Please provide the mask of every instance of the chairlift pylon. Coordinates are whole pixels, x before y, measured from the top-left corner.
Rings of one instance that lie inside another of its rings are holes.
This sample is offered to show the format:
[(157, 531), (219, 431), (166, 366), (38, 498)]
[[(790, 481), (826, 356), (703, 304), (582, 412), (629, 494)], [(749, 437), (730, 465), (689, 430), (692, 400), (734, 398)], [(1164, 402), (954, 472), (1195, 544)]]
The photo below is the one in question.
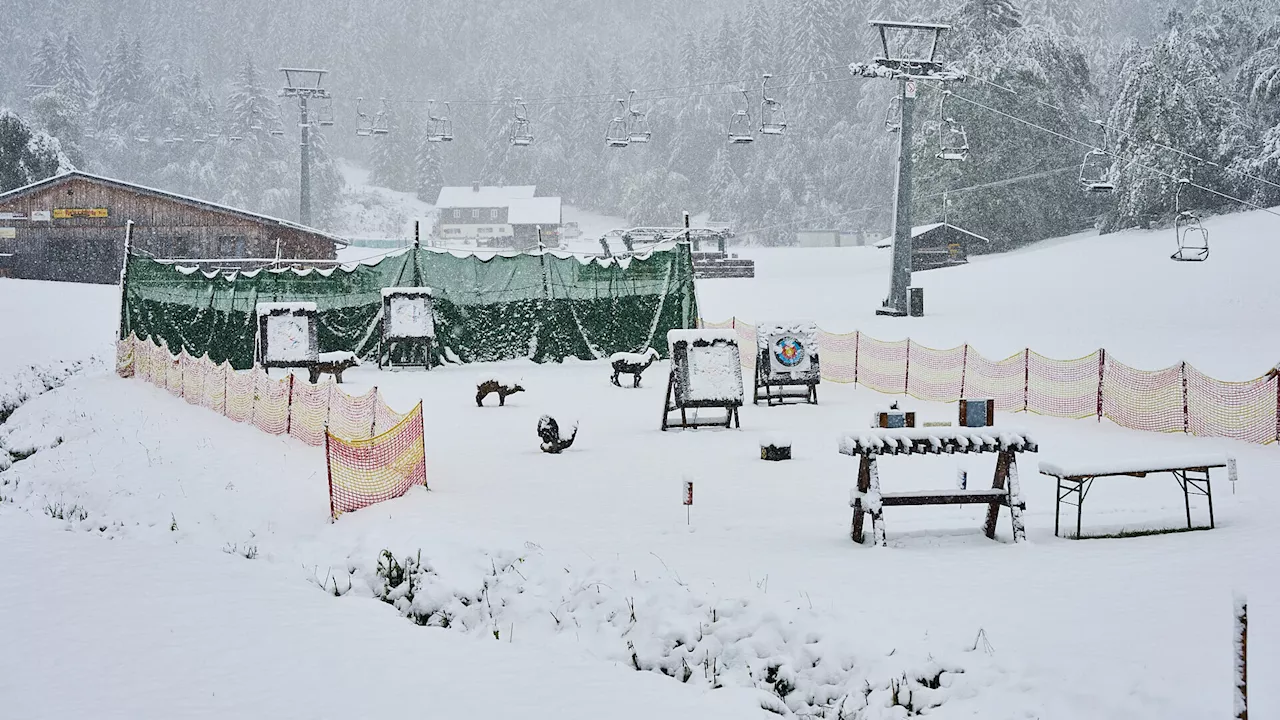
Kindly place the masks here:
[(1192, 211), (1182, 209), (1180, 197), (1183, 188), (1190, 184), (1190, 179), (1180, 179), (1175, 194), (1175, 216), (1174, 227), (1177, 243), (1177, 250), (1170, 256), (1174, 261), (1195, 262), (1207, 260), (1209, 252), (1207, 229), (1203, 227), (1199, 215)]
[(632, 143), (649, 143), (651, 134), (647, 119), (647, 112), (640, 111), (632, 107), (632, 102), (636, 91), (631, 89), (626, 101), (628, 139)]
[(362, 97), (356, 97), (356, 125), (355, 134), (360, 137), (367, 137), (373, 135), (373, 121), (366, 113), (361, 110)]
[(606, 130), (605, 141), (606, 147), (617, 148), (624, 148), (630, 145), (630, 135), (626, 118), (626, 100), (617, 97), (616, 101), (618, 106), (617, 111), (609, 122)]
[(754, 142), (753, 126), (749, 111), (750, 105), (750, 100), (746, 89), (741, 87), (740, 91), (744, 101), (744, 108), (735, 111), (728, 122), (727, 133), (728, 141), (732, 144), (748, 144)]
[(969, 152), (969, 146), (964, 126), (953, 118), (947, 116), (945, 103), (947, 98), (951, 95), (951, 91), (942, 91), (939, 103), (939, 124), (938, 128), (939, 150), (937, 157), (942, 160), (955, 161), (963, 161), (967, 159)]
[(524, 147), (532, 145), (534, 140), (528, 116), (527, 105), (520, 97), (515, 97), (513, 110), (514, 116), (511, 127), (510, 138), (510, 145)]
[(785, 113), (781, 102), (769, 96), (767, 92), (767, 84), (772, 75), (767, 73), (763, 75), (762, 82), (760, 118), (759, 131), (764, 135), (783, 135), (787, 126)]
[(448, 142), (453, 140), (452, 122), (449, 116), (449, 103), (444, 101), (445, 111), (443, 116), (434, 115), (434, 100), (428, 100), (428, 113), (427, 142)]

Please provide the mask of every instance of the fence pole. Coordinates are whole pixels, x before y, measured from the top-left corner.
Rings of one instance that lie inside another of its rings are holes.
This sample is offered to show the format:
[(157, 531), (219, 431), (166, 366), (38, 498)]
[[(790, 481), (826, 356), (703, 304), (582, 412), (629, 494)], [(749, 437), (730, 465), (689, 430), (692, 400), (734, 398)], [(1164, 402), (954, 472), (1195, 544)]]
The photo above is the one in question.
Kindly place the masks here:
[(292, 408), (292, 404), (294, 389), (294, 383), (295, 375), (290, 371), (289, 378), (289, 383), (287, 404), (286, 425), (286, 435), (291, 434)]
[(334, 511), (333, 486), (330, 449), (329, 430), (327, 423), (324, 430), (325, 434), (325, 452), (326, 466), (330, 504), (330, 522), (333, 523), (336, 519)]
[(907, 338), (906, 343), (906, 355), (904, 385), (904, 394), (909, 395), (910, 363), (910, 356), (911, 342), (910, 338)]
[(1029, 348), (1024, 348), (1024, 405), (1023, 412), (1029, 412), (1029, 356), (1030, 352)]
[[(863, 332), (859, 331), (854, 331), (854, 387), (858, 387), (858, 353), (859, 349), (863, 343)], [(1280, 437), (1280, 419), (1276, 419), (1276, 423), (1277, 437)], [(1280, 418), (1280, 413), (1277, 413), (1277, 418)], [(1276, 396), (1280, 399), (1280, 394)]]
[(1190, 434), (1189, 419), (1188, 386), (1187, 365), (1186, 361), (1181, 361), (1180, 368), (1182, 394), (1183, 426), (1184, 434)]
[(1104, 375), (1106, 359), (1106, 353), (1105, 348), (1099, 348), (1099, 355), (1098, 385), (1097, 406), (1096, 412), (1098, 421), (1100, 423), (1104, 413)]
[(959, 397), (958, 400), (965, 397), (967, 366), (967, 357), (968, 345), (967, 343), (963, 345), (962, 363), (962, 367)]
[(1280, 373), (1275, 377), (1276, 381), (1277, 396), (1276, 405), (1276, 442), (1280, 444)]
[(374, 400), (372, 407), (369, 438), (373, 438), (376, 434), (375, 431), (376, 427), (377, 411), (378, 405), (380, 401), (380, 396), (376, 386), (373, 388)]
[(1247, 709), (1247, 605), (1246, 598), (1242, 595), (1238, 595), (1235, 600), (1234, 615), (1235, 632), (1233, 637), (1236, 693), (1235, 706), (1237, 720), (1247, 720), (1248, 716)]

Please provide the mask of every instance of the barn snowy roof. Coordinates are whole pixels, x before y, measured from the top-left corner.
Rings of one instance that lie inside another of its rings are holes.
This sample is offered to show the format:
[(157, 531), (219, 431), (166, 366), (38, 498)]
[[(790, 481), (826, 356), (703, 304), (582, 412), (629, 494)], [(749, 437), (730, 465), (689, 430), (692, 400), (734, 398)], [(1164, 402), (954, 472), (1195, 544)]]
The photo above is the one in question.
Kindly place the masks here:
[(259, 222), (277, 225), (322, 237), (344, 247), (348, 242), (339, 236), (314, 228), (286, 220), (158, 189), (77, 170), (72, 170), (9, 191), (0, 195), (0, 205), (9, 202), (29, 194), (66, 181), (77, 179), (170, 200), (214, 211), (228, 213)]
[(561, 207), (561, 197), (537, 197), (533, 198), (511, 200), (508, 209), (508, 223), (525, 225), (536, 224), (560, 224), (562, 220)]
[[(934, 223), (925, 225), (912, 227), (912, 238), (918, 237), (944, 226), (944, 223)], [(948, 223), (946, 226), (951, 229), (960, 232), (987, 243), (991, 242), (989, 238), (984, 237), (972, 232)], [(880, 248), (891, 247), (894, 239), (890, 236), (876, 243), (874, 246)]]
[(462, 187), (441, 187), (436, 203), (437, 208), (480, 208), (507, 207), (512, 200), (533, 198), (536, 186), (481, 186), (473, 185)]

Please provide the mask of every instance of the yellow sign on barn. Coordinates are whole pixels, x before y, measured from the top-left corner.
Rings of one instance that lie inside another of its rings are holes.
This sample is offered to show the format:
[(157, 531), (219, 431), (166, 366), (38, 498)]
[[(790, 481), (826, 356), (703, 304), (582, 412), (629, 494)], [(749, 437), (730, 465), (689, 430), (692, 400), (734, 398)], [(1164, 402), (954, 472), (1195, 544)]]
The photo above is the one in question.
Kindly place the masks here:
[(108, 208), (53, 208), (53, 219), (86, 218), (108, 218)]

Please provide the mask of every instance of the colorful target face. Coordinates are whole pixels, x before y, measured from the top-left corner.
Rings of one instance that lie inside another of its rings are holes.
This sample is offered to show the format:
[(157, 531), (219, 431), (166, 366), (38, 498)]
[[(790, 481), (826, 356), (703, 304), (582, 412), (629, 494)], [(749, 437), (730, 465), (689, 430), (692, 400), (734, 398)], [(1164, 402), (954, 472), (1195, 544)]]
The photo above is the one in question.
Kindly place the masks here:
[(804, 361), (806, 354), (805, 348), (802, 342), (793, 336), (785, 336), (777, 339), (774, 344), (774, 356), (776, 361), (785, 368), (795, 368)]

